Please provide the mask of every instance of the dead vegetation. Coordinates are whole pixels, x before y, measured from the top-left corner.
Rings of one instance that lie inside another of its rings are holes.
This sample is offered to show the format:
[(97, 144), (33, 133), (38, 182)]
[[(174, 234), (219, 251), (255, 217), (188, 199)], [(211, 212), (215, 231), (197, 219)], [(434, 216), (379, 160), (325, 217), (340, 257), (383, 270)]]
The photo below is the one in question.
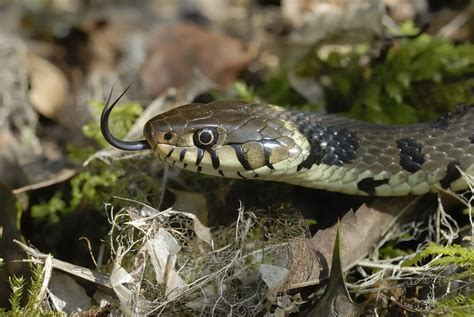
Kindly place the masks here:
[[(181, 172), (159, 163), (146, 153), (129, 155), (107, 147), (98, 130), (98, 114), (113, 83), (117, 92), (134, 82), (112, 121), (116, 134), (131, 140), (141, 138), (143, 124), (154, 115), (193, 100), (232, 99), (257, 100), (311, 110), (341, 111), (370, 120), (404, 123), (429, 118), (459, 102), (472, 103), (472, 7), (459, 0), (444, 6), (435, 1), (385, 1), (386, 8), (377, 1), (283, 1), (277, 6), (246, 1), (183, 1), (144, 1), (139, 5), (106, 3), (102, 5), (65, 1), (11, 3), (5, 2), (0, 18), (0, 83), (0, 169), (2, 177), (0, 187), (2, 280), (1, 291), (4, 315), (62, 315), (78, 313), (112, 315), (297, 316), (358, 315), (423, 314), (468, 316), (474, 304), (472, 288), (474, 257), (472, 252), (474, 183), (471, 175), (464, 175), (471, 187), (464, 193), (441, 193), (437, 196), (372, 199), (322, 192), (281, 184), (224, 180)], [(420, 36), (415, 23), (431, 14), (430, 26)]]

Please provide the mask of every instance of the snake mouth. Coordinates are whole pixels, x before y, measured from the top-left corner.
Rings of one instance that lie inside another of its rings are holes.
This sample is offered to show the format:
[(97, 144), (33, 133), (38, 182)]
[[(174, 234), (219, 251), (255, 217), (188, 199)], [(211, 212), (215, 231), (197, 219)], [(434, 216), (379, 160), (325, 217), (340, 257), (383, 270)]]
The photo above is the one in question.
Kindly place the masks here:
[[(300, 156), (299, 151), (295, 154), (293, 148), (288, 151), (284, 147), (285, 153), (277, 153), (283, 157), (280, 160), (270, 163), (271, 151), (279, 151), (274, 147), (277, 147), (276, 142), (270, 142), (271, 146), (267, 149), (259, 144), (252, 148), (252, 145), (238, 144), (227, 144), (204, 150), (194, 146), (188, 147), (158, 143), (153, 146), (155, 155), (159, 160), (167, 163), (172, 166), (187, 170), (205, 174), (229, 178), (244, 179), (253, 179), (261, 177), (269, 178), (278, 177), (295, 169), (297, 165), (304, 157), (296, 158), (294, 156)], [(258, 153), (260, 149), (263, 153)], [(267, 150), (267, 155), (263, 152)]]
[(205, 151), (196, 147), (190, 147), (178, 146), (167, 144), (156, 144), (154, 147), (154, 151), (158, 159), (169, 164), (183, 169), (190, 170), (201, 173), (214, 175), (223, 176), (223, 172), (220, 168), (220, 161), (215, 151), (209, 149)]

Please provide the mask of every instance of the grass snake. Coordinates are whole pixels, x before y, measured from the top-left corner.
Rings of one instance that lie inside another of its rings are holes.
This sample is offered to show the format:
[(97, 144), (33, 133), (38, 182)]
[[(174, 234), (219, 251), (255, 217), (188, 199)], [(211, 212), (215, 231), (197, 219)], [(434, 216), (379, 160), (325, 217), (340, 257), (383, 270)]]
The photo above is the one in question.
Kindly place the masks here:
[(159, 159), (177, 167), (191, 171), (230, 178), (255, 179), (284, 182), (301, 186), (358, 195), (392, 196), (419, 195), (442, 188), (456, 191), (466, 189), (467, 183), (461, 172), (474, 176), (474, 106), (458, 106), (456, 111), (443, 115), (433, 122), (408, 125), (381, 125), (330, 115), (287, 110), (278, 106), (237, 101), (218, 101), (205, 104), (197, 103), (184, 105), (159, 115), (148, 121), (144, 128), (145, 140), (125, 141), (115, 138), (108, 129), (108, 116), (124, 93), (110, 104), (110, 95), (101, 116), (101, 130), (106, 140), (117, 148), (130, 151), (151, 149)]

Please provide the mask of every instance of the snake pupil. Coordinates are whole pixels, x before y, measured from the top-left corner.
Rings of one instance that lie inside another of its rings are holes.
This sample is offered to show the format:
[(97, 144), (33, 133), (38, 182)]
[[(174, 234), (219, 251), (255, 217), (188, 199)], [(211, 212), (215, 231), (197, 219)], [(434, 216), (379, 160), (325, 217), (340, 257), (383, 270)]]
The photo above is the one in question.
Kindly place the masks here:
[(211, 142), (213, 137), (211, 133), (207, 131), (204, 131), (200, 134), (199, 139), (202, 144), (207, 144)]
[(195, 145), (201, 148), (207, 148), (215, 144), (216, 140), (216, 131), (213, 129), (206, 128), (201, 130), (200, 130), (195, 133), (194, 138)]

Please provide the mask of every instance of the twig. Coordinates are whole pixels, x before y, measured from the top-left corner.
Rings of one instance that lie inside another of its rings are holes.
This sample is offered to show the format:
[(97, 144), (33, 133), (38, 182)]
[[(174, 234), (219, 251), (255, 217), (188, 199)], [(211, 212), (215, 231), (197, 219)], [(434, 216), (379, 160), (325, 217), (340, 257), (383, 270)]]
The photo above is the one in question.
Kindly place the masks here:
[(383, 269), (389, 270), (393, 270), (409, 272), (425, 272), (430, 270), (430, 268), (424, 267), (403, 267), (399, 265), (387, 264), (377, 263), (366, 260), (362, 260), (358, 262), (357, 261), (357, 265), (365, 267)]
[[(51, 265), (53, 268), (61, 270), (70, 274), (84, 279), (100, 285), (107, 288), (112, 289), (112, 285), (111, 284), (108, 276), (99, 272), (59, 260), (55, 259), (49, 254), (45, 254), (17, 240), (12, 241), (19, 246), (28, 254), (35, 258), (37, 263), (46, 263), (47, 258), (50, 257), (51, 259)], [(27, 262), (29, 260), (23, 260)]]
[(52, 261), (53, 259), (51, 255), (47, 255), (44, 261), (43, 274), (43, 279), (41, 287), (33, 309), (35, 311), (37, 311), (39, 307), (43, 302), (47, 292), (48, 288), (49, 282), (51, 278), (53, 268)]
[(33, 184), (22, 187), (13, 190), (11, 191), (15, 194), (19, 194), (24, 192), (38, 189), (50, 186), (67, 180), (74, 176), (77, 172), (77, 170), (73, 169), (66, 169), (62, 171), (61, 170), (60, 174), (53, 178)]
[(464, 25), (470, 18), (470, 14), (464, 11), (462, 11), (457, 15), (450, 21), (437, 32), (439, 36), (447, 38)]
[(85, 240), (87, 244), (90, 257), (93, 262), (95, 267), (97, 268), (98, 266), (97, 262), (93, 254), (91, 244), (88, 238), (86, 237), (80, 237), (79, 240)]

